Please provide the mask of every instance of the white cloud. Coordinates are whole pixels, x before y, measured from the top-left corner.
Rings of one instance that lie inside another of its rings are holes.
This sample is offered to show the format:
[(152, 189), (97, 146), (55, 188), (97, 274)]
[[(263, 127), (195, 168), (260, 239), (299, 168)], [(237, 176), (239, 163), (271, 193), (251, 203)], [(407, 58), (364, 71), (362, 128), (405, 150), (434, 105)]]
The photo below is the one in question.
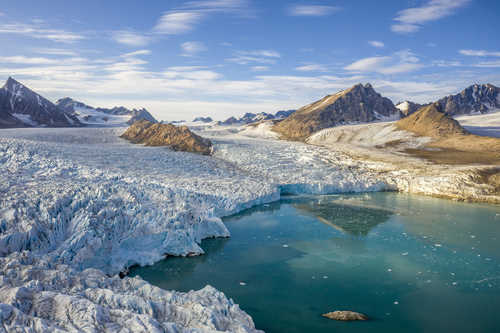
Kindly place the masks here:
[(391, 25), (391, 31), (398, 33), (410, 33), (418, 31), (421, 27), (424, 24), (431, 21), (435, 21), (454, 14), (456, 10), (468, 4), (472, 0), (431, 0), (419, 7), (409, 8), (399, 12), (394, 20), (398, 22), (398, 23)]
[(117, 32), (113, 32), (112, 36), (115, 41), (121, 44), (122, 44), (130, 46), (138, 47), (147, 45), (150, 41), (150, 37), (144, 35), (136, 32), (130, 31), (115, 31)]
[(255, 72), (266, 71), (270, 70), (268, 66), (254, 66), (250, 68), (252, 69), (251, 70)]
[(500, 60), (495, 60), (497, 61), (487, 61), (481, 62), (477, 64), (473, 65), (474, 67), (491, 68), (500, 68)]
[(464, 49), (459, 51), (460, 54), (467, 56), (487, 57), (500, 57), (500, 52), (494, 52), (483, 50), (468, 50)]
[(363, 58), (345, 67), (346, 70), (356, 72), (372, 72), (389, 75), (414, 71), (424, 67), (424, 65), (420, 64), (417, 56), (409, 50), (403, 50), (396, 52), (391, 56), (382, 56)]
[(207, 50), (206, 46), (202, 42), (194, 41), (189, 41), (181, 44), (181, 47), (183, 51), (182, 56), (192, 57), (202, 52)]
[(193, 9), (206, 11), (229, 12), (233, 12), (246, 10), (248, 7), (248, 0), (202, 0), (200, 1), (189, 1), (185, 4), (183, 8)]
[(203, 17), (203, 13), (192, 11), (187, 11), (183, 12), (168, 12), (163, 14), (159, 20), (154, 28), (154, 31), (161, 34), (167, 34), (174, 35), (186, 33), (193, 30), (195, 25), (200, 22)]
[(145, 49), (141, 50), (138, 50), (133, 52), (127, 53), (122, 55), (122, 57), (133, 57), (141, 55), (150, 55), (152, 51)]
[(314, 72), (325, 72), (329, 70), (326, 67), (326, 66), (319, 64), (305, 64), (307, 65), (300, 66), (295, 68), (295, 70), (305, 72), (311, 71)]
[(81, 58), (77, 57), (58, 59), (54, 59), (42, 57), (27, 57), (22, 55), (20, 56), (10, 56), (0, 57), (0, 63), (18, 64), (25, 65), (39, 65), (62, 64), (76, 64), (83, 63), (87, 61), (85, 58)]
[(432, 65), (439, 67), (460, 67), (464, 65), (462, 63), (458, 61), (440, 60), (434, 60), (432, 63)]
[(253, 62), (255, 63), (272, 64), (276, 63), (276, 59), (280, 58), (282, 56), (277, 51), (271, 50), (256, 50), (252, 51), (236, 51), (233, 57), (225, 60), (232, 62), (242, 65), (248, 64)]
[(33, 51), (39, 54), (51, 55), (68, 56), (75, 56), (78, 54), (74, 51), (66, 49), (50, 48), (40, 48), (38, 49), (34, 49)]
[(5, 13), (1, 12), (0, 13), (0, 17), (3, 16), (5, 16)]
[(295, 5), (290, 7), (289, 7), (288, 11), (289, 15), (296, 16), (327, 16), (332, 14), (340, 10), (341, 8), (336, 6), (318, 5)]
[(368, 71), (378, 71), (379, 68), (391, 60), (391, 57), (385, 56), (379, 56), (377, 57), (372, 57), (364, 58), (354, 62), (351, 64), (345, 67), (344, 69), (351, 71), (367, 72)]
[(86, 37), (81, 34), (59, 29), (52, 29), (46, 28), (40, 24), (26, 24), (13, 23), (9, 24), (0, 24), (0, 33), (7, 34), (14, 34), (26, 36), (33, 38), (40, 39), (46, 39), (51, 40), (56, 42), (71, 43), (85, 39)]
[(378, 48), (382, 48), (386, 45), (383, 42), (379, 41), (369, 41), (368, 44), (374, 47)]

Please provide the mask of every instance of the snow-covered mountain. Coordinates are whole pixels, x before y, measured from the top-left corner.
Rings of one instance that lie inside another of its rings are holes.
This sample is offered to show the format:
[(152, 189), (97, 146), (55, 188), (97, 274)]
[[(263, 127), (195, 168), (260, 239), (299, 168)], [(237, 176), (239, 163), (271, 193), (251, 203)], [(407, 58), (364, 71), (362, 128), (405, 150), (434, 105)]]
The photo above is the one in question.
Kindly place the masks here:
[(217, 124), (221, 125), (237, 125), (235, 124), (241, 125), (254, 123), (265, 120), (282, 119), (286, 118), (291, 114), (295, 112), (295, 110), (283, 110), (276, 113), (277, 114), (272, 114), (264, 112), (258, 113), (245, 113), (241, 118), (231, 117)]
[(482, 114), (500, 110), (500, 88), (497, 87), (491, 84), (475, 84), (468, 87), (458, 94), (445, 97), (437, 101), (443, 108), (444, 112), (448, 115), (452, 116), (468, 114)]
[(72, 98), (67, 97), (58, 100), (56, 104), (67, 113), (76, 117), (83, 124), (89, 126), (123, 126), (130, 125), (139, 120), (147, 120), (153, 123), (157, 123), (157, 120), (145, 109), (133, 109), (131, 110), (124, 107), (115, 107), (110, 109), (106, 108), (95, 108), (78, 101), (72, 99)]
[(48, 100), (14, 79), (9, 77), (5, 84), (0, 90), (0, 128), (31, 127), (73, 127), (82, 125), (76, 116), (66, 112)]
[(284, 137), (293, 140), (302, 140), (314, 133), (325, 128), (341, 125), (379, 121), (386, 121), (399, 119), (401, 115), (400, 111), (396, 108), (390, 99), (383, 97), (373, 89), (369, 83), (365, 85), (358, 84), (350, 88), (325, 97), (315, 102), (301, 108), (284, 120), (275, 125), (273, 129)]

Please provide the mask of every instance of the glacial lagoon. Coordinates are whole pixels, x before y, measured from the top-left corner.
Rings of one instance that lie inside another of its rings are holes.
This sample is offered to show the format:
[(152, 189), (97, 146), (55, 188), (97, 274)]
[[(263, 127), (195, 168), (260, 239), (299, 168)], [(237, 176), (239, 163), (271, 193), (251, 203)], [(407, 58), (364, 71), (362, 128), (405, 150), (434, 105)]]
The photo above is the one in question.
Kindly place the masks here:
[[(133, 268), (129, 274), (140, 276), (151, 283), (165, 289), (184, 291), (201, 288), (208, 284), (222, 291), (251, 316), (257, 328), (270, 332), (490, 332), (500, 331), (500, 318), (497, 314), (500, 304), (500, 206), (464, 203), (426, 197), (393, 193), (370, 193), (353, 195), (297, 196), (284, 197), (281, 201), (256, 207), (223, 219), (232, 235), (227, 239), (209, 239), (201, 242), (206, 255), (188, 258), (170, 257), (152, 266)], [(372, 318), (366, 322), (338, 322), (323, 318), (321, 314), (335, 310), (350, 310), (364, 313)]]

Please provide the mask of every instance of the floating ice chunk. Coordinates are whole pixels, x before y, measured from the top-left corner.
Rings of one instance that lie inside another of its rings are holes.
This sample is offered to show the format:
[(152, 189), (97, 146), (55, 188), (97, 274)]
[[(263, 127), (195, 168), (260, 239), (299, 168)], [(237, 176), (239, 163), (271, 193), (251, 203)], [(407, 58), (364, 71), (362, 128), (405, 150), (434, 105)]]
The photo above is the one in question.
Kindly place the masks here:
[(400, 255), (406, 256), (410, 253), (407, 252), (404, 252)]
[(287, 244), (283, 244), (282, 246), (283, 248), (287, 248), (290, 246)]
[(400, 303), (398, 301), (394, 301), (393, 303), (394, 305), (398, 305)]
[(239, 285), (244, 286), (246, 286), (248, 284), (244, 282), (239, 282)]

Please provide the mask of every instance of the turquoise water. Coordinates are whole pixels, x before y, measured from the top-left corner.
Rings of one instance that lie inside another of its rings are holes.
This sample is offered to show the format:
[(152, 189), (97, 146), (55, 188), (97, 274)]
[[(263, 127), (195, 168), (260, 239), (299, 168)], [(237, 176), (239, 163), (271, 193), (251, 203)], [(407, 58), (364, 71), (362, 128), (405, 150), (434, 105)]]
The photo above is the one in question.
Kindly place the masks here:
[[(360, 195), (288, 197), (278, 202), (251, 209), (224, 219), (232, 238), (204, 240), (202, 246), (207, 254), (192, 258), (169, 258), (152, 266), (132, 269), (131, 275), (139, 275), (153, 284), (163, 288), (184, 291), (201, 288), (209, 284), (224, 292), (252, 316), (257, 328), (270, 332), (500, 332), (500, 318), (497, 314), (500, 304), (500, 206), (459, 203), (438, 199), (392, 193), (374, 193)], [(320, 314), (339, 309), (353, 310), (367, 314), (373, 319), (367, 322), (337, 322), (323, 318)]]

